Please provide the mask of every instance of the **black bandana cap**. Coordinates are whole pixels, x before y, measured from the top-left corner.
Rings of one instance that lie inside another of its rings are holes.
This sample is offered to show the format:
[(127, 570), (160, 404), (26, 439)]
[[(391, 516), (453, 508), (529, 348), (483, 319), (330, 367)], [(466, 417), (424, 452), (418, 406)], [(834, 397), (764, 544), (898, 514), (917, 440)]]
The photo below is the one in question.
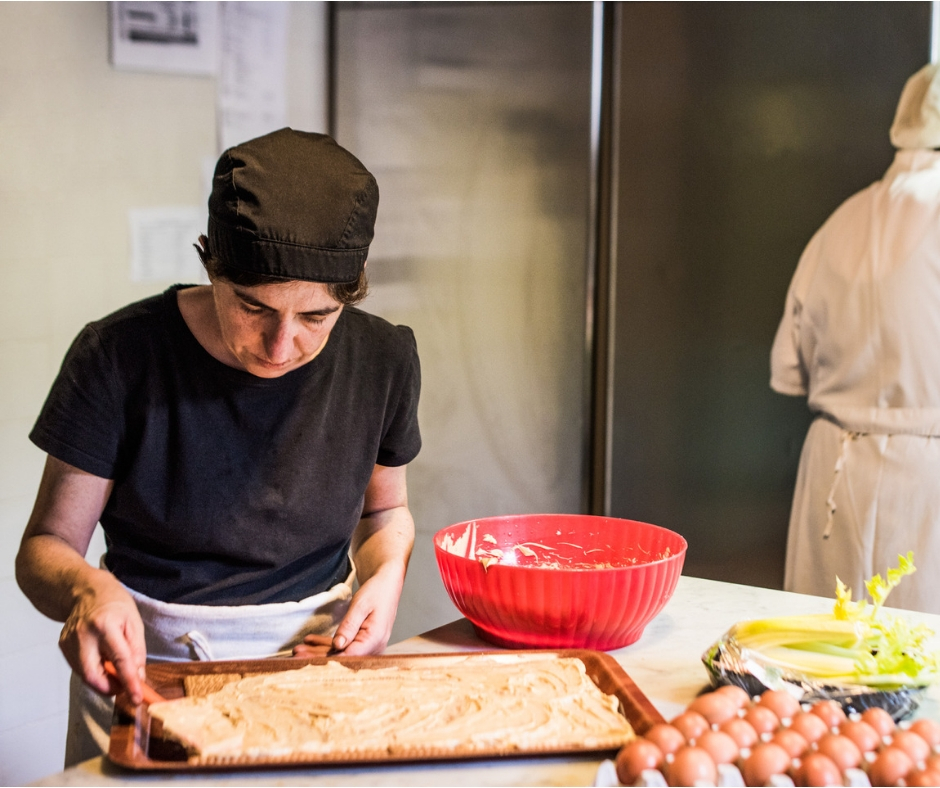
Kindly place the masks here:
[(227, 149), (216, 164), (209, 204), (208, 235), (212, 252), (227, 265), (243, 271), (291, 279), (330, 283), (354, 282), (362, 271), (373, 236), (379, 196), (376, 180), (360, 161), (328, 136), (285, 128)]

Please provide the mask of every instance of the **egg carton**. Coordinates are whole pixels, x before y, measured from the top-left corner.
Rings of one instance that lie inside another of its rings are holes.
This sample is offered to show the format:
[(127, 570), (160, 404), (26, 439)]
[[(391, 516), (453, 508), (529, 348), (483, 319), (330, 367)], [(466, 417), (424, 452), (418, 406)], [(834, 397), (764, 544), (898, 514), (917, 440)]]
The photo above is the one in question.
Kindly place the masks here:
[[(721, 764), (717, 766), (718, 776), (716, 783), (696, 783), (693, 788), (744, 788), (745, 783), (740, 771), (737, 767), (731, 764)], [(597, 788), (624, 788), (624, 784), (619, 781), (614, 760), (606, 759), (599, 765), (593, 785)], [(645, 769), (633, 786), (635, 788), (667, 788), (668, 784), (662, 773), (655, 769)], [(847, 788), (872, 788), (867, 774), (861, 768), (846, 769), (843, 774), (844, 784)], [(794, 782), (787, 774), (772, 775), (764, 788), (794, 788)]]

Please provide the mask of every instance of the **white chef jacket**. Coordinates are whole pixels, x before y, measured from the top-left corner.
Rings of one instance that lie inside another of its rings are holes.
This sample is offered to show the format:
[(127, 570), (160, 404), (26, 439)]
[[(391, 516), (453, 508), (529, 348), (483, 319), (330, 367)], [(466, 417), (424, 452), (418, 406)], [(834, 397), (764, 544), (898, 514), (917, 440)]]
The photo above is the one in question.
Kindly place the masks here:
[(838, 575), (859, 597), (864, 595), (864, 580), (897, 565), (897, 555), (913, 550), (918, 573), (904, 579), (888, 600), (891, 606), (940, 613), (940, 151), (900, 150), (883, 178), (845, 201), (812, 238), (797, 266), (771, 353), (771, 386), (780, 393), (805, 396), (816, 417), (808, 432), (801, 455), (788, 534), (785, 589), (832, 597)]

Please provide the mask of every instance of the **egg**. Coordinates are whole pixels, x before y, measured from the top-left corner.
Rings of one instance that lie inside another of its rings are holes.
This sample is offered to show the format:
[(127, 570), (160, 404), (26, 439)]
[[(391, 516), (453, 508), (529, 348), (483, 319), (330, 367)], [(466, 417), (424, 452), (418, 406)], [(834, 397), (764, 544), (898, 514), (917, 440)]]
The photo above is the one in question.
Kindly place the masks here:
[(839, 729), (840, 733), (853, 741), (863, 754), (864, 753), (875, 749), (881, 744), (882, 738), (874, 728), (863, 720), (859, 719), (848, 719), (841, 724)]
[(739, 708), (734, 699), (727, 695), (716, 692), (710, 692), (696, 697), (689, 705), (686, 711), (693, 711), (699, 713), (707, 720), (710, 725), (718, 725), (734, 716)]
[(697, 746), (701, 747), (709, 753), (716, 764), (734, 763), (738, 759), (740, 748), (736, 741), (726, 732), (719, 730), (709, 730), (700, 735), (696, 741)]
[(887, 711), (879, 707), (871, 707), (862, 712), (861, 719), (873, 727), (881, 737), (887, 736), (893, 733), (896, 727), (893, 719)]
[(780, 690), (768, 689), (761, 696), (757, 705), (765, 706), (775, 713), (779, 719), (791, 718), (801, 710), (800, 704), (798, 700), (785, 690)]
[(750, 723), (746, 719), (736, 717), (727, 721), (720, 726), (719, 730), (729, 735), (736, 743), (741, 748), (750, 748), (759, 740), (759, 736)]
[(687, 710), (671, 720), (670, 724), (681, 732), (687, 741), (694, 741), (700, 735), (710, 728), (708, 720), (699, 712)]
[(846, 714), (838, 702), (831, 700), (823, 700), (815, 703), (811, 707), (810, 712), (820, 717), (830, 729), (839, 727), (842, 722), (846, 720)]
[(937, 748), (940, 744), (940, 723), (928, 718), (921, 718), (912, 722), (909, 729), (923, 738), (932, 749)]
[(780, 727), (773, 735), (771, 741), (779, 745), (785, 749), (792, 758), (798, 758), (808, 749), (809, 744), (805, 738), (797, 732), (788, 727)]
[(921, 787), (940, 786), (940, 771), (928, 768), (920, 769), (914, 768), (905, 778), (905, 782), (906, 786), (921, 788)]
[(817, 715), (807, 712), (802, 711), (793, 717), (789, 727), (799, 733), (811, 744), (816, 742), (829, 731), (829, 727), (823, 719)]
[(667, 782), (670, 786), (693, 786), (699, 784), (715, 784), (717, 777), (717, 766), (707, 751), (700, 747), (687, 745), (678, 750), (671, 761), (665, 765), (665, 775)]
[(745, 713), (743, 719), (750, 723), (759, 736), (766, 734), (771, 734), (776, 730), (780, 723), (779, 719), (775, 713), (766, 706), (754, 705), (749, 708)]
[(772, 775), (785, 773), (790, 766), (791, 758), (785, 749), (779, 745), (771, 742), (761, 742), (756, 745), (742, 765), (741, 772), (747, 786), (765, 786)]
[(892, 734), (891, 741), (892, 746), (898, 747), (906, 752), (914, 762), (924, 761), (931, 753), (931, 747), (921, 736), (911, 730), (897, 730)]
[(869, 777), (873, 786), (897, 786), (913, 768), (914, 764), (906, 752), (897, 747), (889, 746), (881, 751), (869, 767)]
[(733, 701), (736, 707), (740, 709), (750, 704), (751, 699), (747, 692), (739, 686), (731, 684), (720, 686), (714, 692), (729, 698)]
[(799, 766), (794, 771), (794, 781), (797, 786), (843, 786), (843, 776), (837, 765), (827, 756), (818, 752), (811, 752), (801, 759)]
[(858, 746), (849, 738), (841, 734), (827, 733), (818, 740), (817, 745), (818, 751), (832, 759), (841, 771), (851, 768), (857, 767), (862, 760), (862, 753)]
[(653, 743), (643, 738), (638, 738), (624, 747), (618, 752), (615, 763), (618, 780), (625, 785), (633, 785), (645, 769), (658, 769), (662, 763), (664, 757), (661, 750)]
[(678, 749), (686, 744), (685, 736), (675, 727), (666, 723), (659, 723), (654, 725), (643, 734), (643, 738), (651, 742), (657, 746), (664, 755), (674, 754)]

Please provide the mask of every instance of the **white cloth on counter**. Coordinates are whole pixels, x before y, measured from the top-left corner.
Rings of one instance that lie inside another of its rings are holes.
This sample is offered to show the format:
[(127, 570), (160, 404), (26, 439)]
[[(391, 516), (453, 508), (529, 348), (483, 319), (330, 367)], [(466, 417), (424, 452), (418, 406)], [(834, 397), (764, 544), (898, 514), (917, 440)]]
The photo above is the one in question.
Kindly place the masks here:
[[(158, 601), (125, 587), (135, 601), (144, 623), (148, 660), (167, 662), (264, 658), (289, 655), (294, 645), (301, 643), (306, 634), (332, 635), (348, 609), (357, 572), (354, 565), (347, 579), (328, 590), (299, 601), (257, 605), (231, 606), (181, 605)], [(71, 680), (65, 763), (66, 768), (108, 752), (114, 699), (99, 694), (73, 673)]]
[(771, 386), (780, 393), (807, 396), (809, 406), (818, 416), (808, 431), (801, 456), (788, 535), (785, 589), (832, 597), (837, 576), (853, 589), (856, 598), (864, 594), (864, 580), (897, 565), (897, 556), (912, 550), (918, 570), (891, 593), (889, 605), (940, 614), (940, 599), (932, 579), (940, 570), (940, 228), (940, 153), (928, 150), (900, 150), (883, 178), (844, 202), (813, 237), (799, 261), (787, 295), (785, 309), (771, 352)]

